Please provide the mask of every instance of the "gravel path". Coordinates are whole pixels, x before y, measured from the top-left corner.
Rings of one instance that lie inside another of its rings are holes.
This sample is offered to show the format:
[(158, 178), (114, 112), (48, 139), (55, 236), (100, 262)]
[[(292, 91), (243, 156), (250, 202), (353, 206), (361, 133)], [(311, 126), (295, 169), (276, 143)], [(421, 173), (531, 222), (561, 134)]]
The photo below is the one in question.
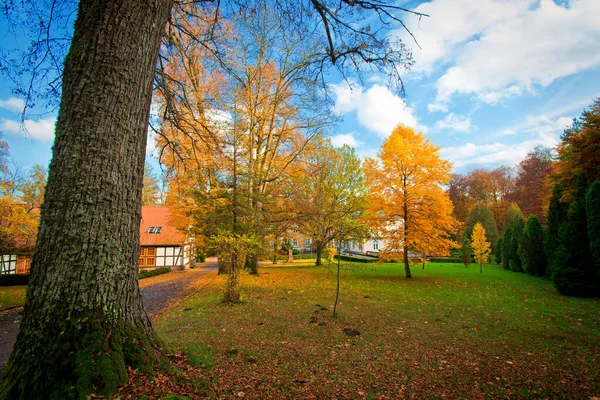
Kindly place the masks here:
[[(215, 258), (210, 258), (204, 263), (198, 264), (195, 269), (180, 271), (174, 271), (168, 274), (145, 279), (140, 281), (140, 288), (145, 308), (151, 320), (161, 311), (170, 305), (175, 303), (193, 293), (195, 284), (201, 279), (207, 282), (217, 274), (217, 262)], [(15, 342), (22, 311), (22, 306), (0, 312), (0, 373), (3, 370)]]

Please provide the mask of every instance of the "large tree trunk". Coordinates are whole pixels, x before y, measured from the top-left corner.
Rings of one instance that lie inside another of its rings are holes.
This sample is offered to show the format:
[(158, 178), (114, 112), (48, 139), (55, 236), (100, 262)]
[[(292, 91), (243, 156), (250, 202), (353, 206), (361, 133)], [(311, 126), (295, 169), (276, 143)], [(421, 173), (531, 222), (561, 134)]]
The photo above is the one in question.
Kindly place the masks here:
[(161, 359), (160, 344), (144, 311), (137, 281), (137, 265), (139, 246), (140, 207), (148, 120), (155, 67), (160, 43), (171, 5), (171, 0), (140, 1), (136, 0), (108, 1), (81, 0), (72, 43), (65, 63), (62, 96), (48, 181), (23, 317), (16, 343), (3, 376), (1, 398), (18, 399), (47, 398), (87, 398), (90, 393), (107, 394), (115, 392), (117, 385), (127, 382), (126, 364), (150, 372)]
[(318, 247), (316, 249), (316, 266), (321, 266), (322, 264), (322, 249)]

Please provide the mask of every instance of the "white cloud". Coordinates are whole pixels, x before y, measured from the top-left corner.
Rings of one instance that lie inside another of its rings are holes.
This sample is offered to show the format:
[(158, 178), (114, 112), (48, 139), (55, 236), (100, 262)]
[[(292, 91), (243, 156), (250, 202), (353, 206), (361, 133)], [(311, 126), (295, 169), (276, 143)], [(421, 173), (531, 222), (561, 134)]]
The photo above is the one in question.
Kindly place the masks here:
[(460, 115), (456, 115), (453, 113), (449, 113), (444, 120), (440, 120), (436, 122), (435, 127), (438, 129), (446, 129), (454, 131), (465, 132), (470, 131), (472, 126), (470, 118), (468, 116)]
[(341, 147), (345, 144), (351, 147), (356, 148), (363, 142), (358, 141), (354, 136), (354, 133), (350, 132), (352, 133), (343, 134), (339, 134), (331, 137), (331, 141), (333, 146), (337, 147)]
[[(419, 5), (415, 11), (431, 15), (420, 19), (416, 18), (407, 21), (407, 25), (416, 38), (421, 48), (413, 45), (413, 55), (416, 62), (412, 69), (414, 73), (430, 75), (436, 67), (446, 64), (454, 59), (458, 48), (468, 42), (474, 40), (489, 27), (515, 18), (529, 8), (536, 0), (434, 0)], [(403, 31), (397, 32), (408, 44), (413, 43), (412, 39)]]
[(465, 172), (474, 168), (495, 168), (502, 165), (513, 166), (517, 164), (535, 147), (541, 145), (552, 148), (558, 144), (561, 132), (572, 122), (571, 118), (563, 117), (552, 119), (540, 114), (540, 116), (528, 116), (525, 122), (519, 126), (507, 131), (515, 138), (519, 135), (528, 139), (519, 142), (507, 143), (496, 142), (491, 144), (480, 144), (468, 143), (462, 146), (442, 148), (441, 156), (452, 161), (456, 172)]
[(421, 130), (424, 128), (419, 126), (411, 108), (407, 106), (404, 100), (391, 92), (387, 87), (376, 84), (372, 85), (369, 89), (365, 89), (359, 85), (354, 85), (352, 89), (344, 82), (331, 86), (337, 101), (334, 106), (334, 111), (340, 114), (355, 112), (359, 123), (382, 138), (386, 138), (399, 123)]
[(448, 107), (446, 104), (440, 103), (429, 103), (427, 107), (429, 112), (448, 112)]
[(21, 122), (7, 119), (3, 119), (0, 125), (0, 129), (4, 130), (4, 131), (28, 137), (42, 141), (54, 141), (54, 135), (56, 119), (55, 116), (43, 119), (35, 120), (25, 120), (22, 124)]
[(21, 99), (13, 97), (6, 100), (0, 100), (0, 108), (6, 109), (12, 111), (18, 112), (22, 112), (23, 111), (25, 106), (25, 102)]
[(600, 25), (597, 20), (600, 13), (600, 0), (572, 0), (566, 4), (557, 4), (551, 0), (435, 0), (421, 5), (415, 10), (429, 14), (430, 18), (423, 18), (417, 27), (416, 21), (409, 25), (423, 49), (412, 49), (416, 62), (413, 70), (421, 75), (429, 75), (440, 67), (447, 68), (437, 82), (437, 96), (433, 104), (449, 103), (452, 97), (459, 94), (472, 96), (484, 103), (495, 104), (505, 99), (535, 91), (536, 86), (546, 87), (555, 80), (600, 65)]

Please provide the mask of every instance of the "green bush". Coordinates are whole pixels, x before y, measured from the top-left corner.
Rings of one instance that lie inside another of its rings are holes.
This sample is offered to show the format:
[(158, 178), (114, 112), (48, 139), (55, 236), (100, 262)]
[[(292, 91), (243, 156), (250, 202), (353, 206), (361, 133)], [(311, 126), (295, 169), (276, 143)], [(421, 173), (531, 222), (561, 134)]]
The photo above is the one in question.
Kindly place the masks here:
[(374, 263), (379, 261), (379, 260), (375, 258), (371, 259), (364, 258), (351, 256), (347, 255), (335, 255), (334, 258), (336, 259), (339, 257), (341, 260), (346, 261), (356, 262), (363, 263)]
[(316, 254), (296, 254), (298, 255), (294, 255), (294, 259), (298, 260), (311, 259), (316, 259)]
[(431, 257), (430, 262), (439, 263), (463, 263), (463, 261), (461, 258), (455, 257), (446, 257), (444, 258), (432, 258)]
[(206, 252), (201, 248), (196, 248), (195, 251), (195, 257), (196, 261), (202, 263), (206, 261), (206, 256), (207, 258)]
[(139, 272), (139, 276), (138, 279), (143, 279), (159, 275), (164, 274), (171, 272), (171, 268), (169, 267), (161, 267), (151, 270), (143, 270)]
[(300, 254), (300, 250), (297, 249), (293, 249), (292, 252), (293, 255), (295, 256)]
[(18, 286), (27, 285), (29, 278), (29, 274), (2, 274), (0, 277), (0, 286)]

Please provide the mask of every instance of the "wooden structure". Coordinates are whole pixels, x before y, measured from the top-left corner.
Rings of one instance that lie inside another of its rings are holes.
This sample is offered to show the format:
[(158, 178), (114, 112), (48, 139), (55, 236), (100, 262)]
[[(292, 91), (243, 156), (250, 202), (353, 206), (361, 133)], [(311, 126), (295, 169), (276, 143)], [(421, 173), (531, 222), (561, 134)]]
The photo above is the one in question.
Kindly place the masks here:
[(142, 219), (140, 225), (140, 251), (138, 264), (140, 268), (149, 269), (160, 267), (170, 267), (174, 269), (182, 269), (190, 267), (194, 260), (194, 253), (193, 238), (187, 236), (180, 230), (176, 228), (173, 222), (171, 211), (165, 206), (142, 206)]

